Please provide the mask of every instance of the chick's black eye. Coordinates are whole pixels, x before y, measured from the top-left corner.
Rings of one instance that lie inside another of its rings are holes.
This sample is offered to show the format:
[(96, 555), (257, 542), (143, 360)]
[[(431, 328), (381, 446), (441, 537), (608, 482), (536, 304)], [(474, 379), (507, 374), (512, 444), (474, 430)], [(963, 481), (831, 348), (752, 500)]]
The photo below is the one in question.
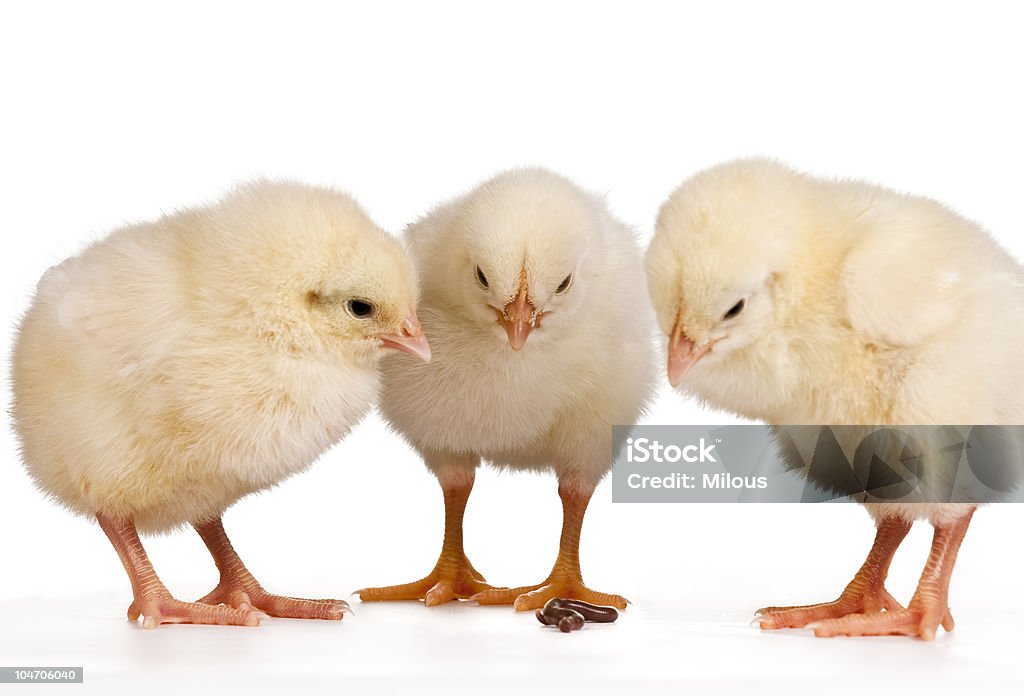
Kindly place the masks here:
[(723, 319), (728, 320), (736, 317), (744, 310), (746, 301), (742, 299), (734, 305), (724, 314)]
[(556, 294), (561, 294), (567, 291), (571, 285), (573, 280), (573, 275), (569, 274), (559, 285), (556, 290)]
[(476, 278), (477, 280), (484, 289), (489, 288), (488, 280), (483, 272), (478, 265), (475, 270)]
[(374, 305), (363, 300), (353, 299), (348, 301), (348, 310), (355, 318), (367, 318), (372, 316), (375, 310)]

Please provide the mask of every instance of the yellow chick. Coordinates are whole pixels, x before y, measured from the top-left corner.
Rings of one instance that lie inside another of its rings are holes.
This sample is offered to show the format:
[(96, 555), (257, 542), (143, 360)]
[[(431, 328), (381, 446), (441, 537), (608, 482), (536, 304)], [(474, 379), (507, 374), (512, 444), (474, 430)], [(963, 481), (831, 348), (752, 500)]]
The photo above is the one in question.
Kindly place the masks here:
[[(299, 599), (268, 594), (250, 574), (232, 548), (221, 524), (222, 512), (240, 497), (269, 487), (306, 468), (357, 423), (376, 400), (379, 385), (378, 362), (387, 347), (430, 359), (415, 313), (417, 293), (413, 270), (401, 244), (377, 227), (348, 195), (289, 183), (256, 183), (242, 187), (215, 204), (120, 229), (45, 273), (20, 327), (13, 356), (14, 418), (24, 463), (40, 490), (74, 512), (95, 517), (117, 551), (129, 577), (134, 597), (127, 615), (149, 629), (168, 622), (257, 626), (260, 615), (340, 620), (348, 607), (344, 601)], [(154, 572), (137, 533), (168, 530), (187, 523), (194, 526), (210, 550), (221, 575), (215, 590), (195, 603), (175, 600)]]
[[(646, 258), (649, 288), (668, 346), (668, 375), (673, 386), (712, 405), (773, 424), (927, 425), (934, 424), (1014, 424), (1024, 422), (1024, 364), (1017, 356), (1024, 319), (1024, 269), (979, 227), (935, 202), (852, 181), (819, 180), (764, 159), (733, 162), (702, 172), (682, 184), (662, 207)], [(912, 634), (931, 640), (939, 626), (954, 627), (947, 603), (949, 582), (957, 552), (975, 508), (973, 504), (869, 504), (869, 511), (877, 523), (877, 537), (866, 562), (836, 602), (796, 607), (769, 607), (760, 611), (760, 627), (767, 629), (815, 625), (816, 635)], [(905, 609), (889, 595), (883, 584), (893, 555), (915, 519), (929, 519), (935, 531), (931, 554), (915, 594)]]
[[(381, 413), (416, 447), (442, 487), (445, 504), (445, 535), (439, 560), (431, 573), (412, 584), (360, 590), (362, 601), (421, 599), (429, 606), (469, 597), (483, 604), (513, 604), (518, 611), (537, 608), (553, 597), (570, 597), (624, 608), (624, 597), (592, 590), (583, 583), (579, 557), (580, 535), (586, 508), (599, 481), (611, 467), (612, 425), (633, 423), (650, 397), (653, 385), (653, 314), (645, 290), (641, 257), (631, 230), (612, 216), (604, 201), (543, 168), (503, 172), (466, 195), (441, 206), (407, 230), (407, 239), (422, 277), (422, 317), (436, 354), (429, 366), (398, 358), (385, 360)], [(556, 475), (564, 513), (558, 558), (548, 577), (538, 584), (506, 589), (490, 587), (470, 563), (463, 550), (462, 518), (480, 461), (513, 470), (552, 470)]]

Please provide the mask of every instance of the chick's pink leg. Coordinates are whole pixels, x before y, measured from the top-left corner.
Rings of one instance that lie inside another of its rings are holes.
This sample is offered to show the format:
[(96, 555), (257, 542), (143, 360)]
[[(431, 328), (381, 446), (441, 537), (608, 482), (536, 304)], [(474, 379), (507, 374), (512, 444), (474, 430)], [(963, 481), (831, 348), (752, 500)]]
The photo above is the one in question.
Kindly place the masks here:
[(897, 549), (911, 528), (911, 522), (896, 516), (885, 518), (879, 522), (874, 543), (865, 562), (852, 580), (835, 601), (817, 604), (785, 607), (767, 607), (757, 610), (757, 621), (762, 629), (796, 628), (805, 626), (810, 623), (855, 614), (869, 614), (900, 609), (900, 605), (885, 589), (884, 584), (891, 561)]
[(100, 513), (97, 518), (101, 527), (110, 540), (122, 562), (131, 582), (134, 599), (128, 610), (128, 618), (133, 621), (144, 616), (143, 627), (149, 629), (155, 628), (162, 623), (182, 623), (255, 626), (259, 624), (259, 618), (251, 609), (214, 606), (197, 603), (184, 602), (174, 599), (156, 574), (141, 543), (134, 523), (129, 520), (113, 517)]
[(246, 568), (227, 537), (221, 519), (214, 520), (193, 525), (207, 546), (220, 572), (220, 582), (214, 590), (197, 601), (209, 605), (225, 605), (238, 609), (248, 611), (255, 609), (275, 617), (311, 619), (340, 620), (349, 609), (347, 602), (333, 599), (313, 600), (274, 595), (266, 591)]
[(596, 486), (571, 475), (560, 480), (558, 489), (563, 508), (563, 522), (558, 555), (554, 566), (547, 579), (538, 585), (504, 589), (492, 589), (473, 596), (481, 605), (512, 604), (516, 610), (523, 611), (541, 608), (551, 598), (568, 598), (624, 609), (629, 602), (622, 596), (595, 591), (585, 586), (582, 578), (579, 555), (580, 536), (585, 513)]
[(424, 578), (407, 584), (358, 590), (356, 594), (365, 602), (373, 601), (424, 600), (425, 606), (434, 606), (458, 599), (467, 599), (476, 593), (492, 588), (471, 564), (464, 552), (463, 537), (463, 524), (464, 514), (475, 478), (474, 461), (471, 466), (455, 467), (443, 467), (438, 470), (438, 478), (444, 496), (445, 512), (445, 530), (441, 553), (433, 570)]
[(815, 635), (821, 637), (903, 634), (916, 635), (925, 640), (934, 639), (938, 626), (942, 625), (946, 631), (953, 631), (954, 623), (948, 608), (948, 589), (957, 554), (973, 515), (972, 511), (950, 524), (936, 524), (930, 555), (916, 591), (906, 609), (899, 608), (879, 614), (856, 614), (820, 622), (814, 625)]

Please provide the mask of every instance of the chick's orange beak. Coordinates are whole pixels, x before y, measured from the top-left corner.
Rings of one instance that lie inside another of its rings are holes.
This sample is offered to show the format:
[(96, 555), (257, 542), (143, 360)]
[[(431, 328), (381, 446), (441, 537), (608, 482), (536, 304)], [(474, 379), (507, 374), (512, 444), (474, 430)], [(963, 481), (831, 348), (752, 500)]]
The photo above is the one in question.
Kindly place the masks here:
[(682, 327), (681, 321), (677, 321), (670, 337), (668, 349), (668, 365), (667, 369), (669, 381), (672, 387), (677, 387), (685, 375), (695, 363), (711, 350), (711, 341), (698, 347), (693, 340), (687, 336)]
[(431, 358), (431, 349), (415, 314), (411, 313), (404, 321), (398, 333), (381, 335), (380, 338), (384, 346), (390, 348), (402, 351), (429, 362)]
[(524, 282), (520, 287), (518, 294), (515, 299), (504, 306), (503, 315), (498, 319), (506, 331), (509, 343), (513, 350), (520, 350), (525, 344), (534, 326), (535, 314), (533, 307), (529, 300), (527, 288)]

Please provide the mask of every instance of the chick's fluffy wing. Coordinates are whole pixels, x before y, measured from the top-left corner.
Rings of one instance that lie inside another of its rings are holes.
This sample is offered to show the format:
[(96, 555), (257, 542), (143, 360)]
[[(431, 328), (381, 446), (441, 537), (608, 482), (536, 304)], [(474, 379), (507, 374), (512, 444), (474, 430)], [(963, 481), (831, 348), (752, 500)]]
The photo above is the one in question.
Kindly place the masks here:
[(122, 239), (122, 243), (92, 249), (85, 255), (73, 258), (49, 270), (40, 282), (37, 291), (41, 304), (52, 312), (57, 337), (86, 369), (104, 371), (111, 370), (120, 375), (151, 376), (175, 349), (187, 331), (188, 311), (183, 305), (187, 300), (174, 259), (159, 254), (159, 249), (140, 248), (133, 239)]
[(911, 209), (871, 211), (864, 221), (866, 228), (847, 257), (841, 271), (840, 286), (844, 296), (847, 318), (855, 330), (874, 343), (893, 346), (912, 346), (954, 325), (965, 308), (971, 285), (962, 254), (962, 232), (952, 219), (909, 199), (904, 206)]

